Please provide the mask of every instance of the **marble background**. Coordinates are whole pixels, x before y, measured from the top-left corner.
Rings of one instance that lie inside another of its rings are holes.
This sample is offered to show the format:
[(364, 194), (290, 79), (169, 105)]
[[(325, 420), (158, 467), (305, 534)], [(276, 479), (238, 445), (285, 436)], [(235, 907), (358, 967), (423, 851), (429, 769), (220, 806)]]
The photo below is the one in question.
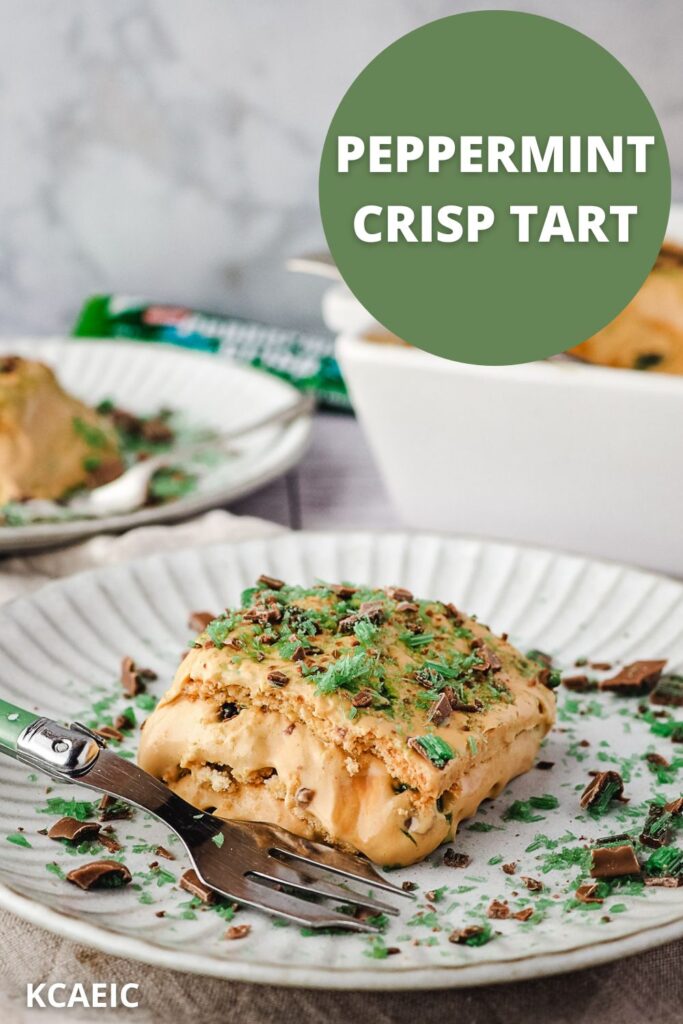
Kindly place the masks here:
[(683, 198), (683, 5), (680, 0), (545, 0), (526, 3), (466, 2), (431, 0), (0, 0), (0, 332), (44, 333), (68, 330), (84, 296), (96, 291), (122, 291), (178, 301), (294, 326), (319, 327), (320, 282), (285, 273), (282, 261), (289, 255), (321, 246), (322, 236), (317, 207), (317, 164), (322, 141), (335, 106), (351, 80), (379, 50), (406, 31), (445, 14), (480, 8), (512, 8), (551, 15), (586, 32), (608, 47), (634, 73), (659, 114), (670, 149), (677, 195)]

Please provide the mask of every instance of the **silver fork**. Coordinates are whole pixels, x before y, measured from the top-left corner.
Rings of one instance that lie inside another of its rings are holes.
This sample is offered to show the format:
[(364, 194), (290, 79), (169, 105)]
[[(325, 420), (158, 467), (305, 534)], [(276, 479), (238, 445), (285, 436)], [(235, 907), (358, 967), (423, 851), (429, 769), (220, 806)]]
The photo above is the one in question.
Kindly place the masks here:
[(59, 780), (82, 785), (123, 800), (155, 815), (179, 836), (199, 877), (208, 887), (231, 900), (315, 929), (334, 927), (361, 932), (378, 932), (378, 926), (328, 907), (316, 900), (324, 899), (375, 914), (399, 914), (396, 907), (348, 888), (329, 876), (412, 899), (413, 895), (385, 880), (365, 858), (342, 853), (326, 845), (301, 838), (272, 824), (226, 821), (199, 810), (172, 792), (165, 784), (126, 759), (104, 748), (104, 740), (78, 722), (66, 727), (0, 700), (0, 750)]

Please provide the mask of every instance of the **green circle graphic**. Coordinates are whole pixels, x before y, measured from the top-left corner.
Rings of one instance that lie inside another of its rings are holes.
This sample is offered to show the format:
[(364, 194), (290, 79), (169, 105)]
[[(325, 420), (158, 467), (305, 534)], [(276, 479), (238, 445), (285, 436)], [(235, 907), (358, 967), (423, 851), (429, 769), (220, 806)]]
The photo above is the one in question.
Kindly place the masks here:
[[(665, 233), (670, 205), (670, 171), (665, 142), (654, 111), (636, 81), (612, 55), (586, 36), (548, 18), (512, 12), (489, 11), (449, 16), (408, 33), (379, 54), (354, 81), (336, 111), (323, 148), (319, 184), (322, 221), (330, 250), (347, 285), (369, 312), (390, 331), (417, 347), (459, 361), (482, 364), (517, 363), (545, 357), (580, 343), (615, 317), (636, 293), (653, 264)], [(456, 154), (430, 171), (426, 155), (397, 169), (396, 136), (416, 136), (428, 151), (429, 136), (454, 138)], [(563, 171), (521, 171), (523, 137), (535, 137), (541, 156), (551, 136), (562, 136)], [(432, 242), (421, 225), (422, 207), (431, 208), (431, 219), (444, 206), (461, 206), (464, 238), (457, 241), (436, 241), (437, 224), (432, 223)], [(623, 171), (610, 172), (599, 157), (594, 172), (586, 170), (586, 137), (600, 135), (611, 150), (615, 136), (623, 138)], [(414, 240), (387, 241), (388, 207), (404, 206), (414, 212)], [(589, 206), (605, 210), (605, 240), (578, 241), (580, 210)], [(549, 206), (563, 206), (574, 242), (557, 237), (539, 241)], [(489, 170), (487, 162), (493, 136), (509, 137), (514, 144), (511, 169)], [(346, 174), (337, 167), (339, 136), (355, 136), (363, 142), (364, 155), (350, 160)], [(493, 209), (494, 224), (467, 242), (467, 219), (477, 205)], [(465, 136), (482, 137), (482, 173), (462, 168)], [(370, 136), (390, 137), (389, 155), (376, 158), (390, 169), (370, 172)], [(381, 208), (365, 222), (380, 241), (360, 241), (353, 227), (358, 209), (368, 206)], [(617, 216), (609, 211), (612, 206), (636, 206), (639, 212), (628, 219), (630, 240), (617, 242)], [(529, 242), (518, 239), (518, 221), (510, 206), (537, 206), (539, 213), (530, 217)], [(645, 151), (646, 171), (636, 171), (634, 136), (654, 138)], [(569, 169), (571, 136), (580, 136), (582, 170)]]

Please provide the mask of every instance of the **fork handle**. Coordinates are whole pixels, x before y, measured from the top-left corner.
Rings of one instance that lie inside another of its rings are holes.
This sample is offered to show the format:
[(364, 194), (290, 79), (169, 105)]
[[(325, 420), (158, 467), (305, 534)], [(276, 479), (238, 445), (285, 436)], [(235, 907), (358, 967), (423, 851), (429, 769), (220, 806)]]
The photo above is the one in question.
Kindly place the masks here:
[(17, 754), (17, 743), (24, 730), (38, 719), (37, 715), (3, 700), (0, 700), (0, 747), (10, 754)]

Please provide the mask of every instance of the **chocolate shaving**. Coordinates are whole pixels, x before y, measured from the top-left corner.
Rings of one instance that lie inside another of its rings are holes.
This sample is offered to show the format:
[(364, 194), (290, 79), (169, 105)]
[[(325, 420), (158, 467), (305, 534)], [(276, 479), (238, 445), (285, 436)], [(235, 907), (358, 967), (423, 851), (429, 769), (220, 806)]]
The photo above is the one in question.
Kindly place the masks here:
[(397, 604), (395, 611), (398, 613), (412, 614), (416, 614), (419, 610), (419, 606), (411, 601), (402, 601)]
[(650, 696), (650, 702), (659, 705), (678, 707), (683, 707), (683, 676), (679, 675), (667, 675), (660, 678)]
[(679, 816), (683, 815), (683, 797), (680, 797), (664, 805), (664, 809), (673, 815), (677, 815)]
[(620, 800), (623, 796), (623, 781), (621, 776), (618, 772), (609, 770), (610, 771), (598, 771), (585, 788), (580, 798), (580, 806), (585, 809), (596, 806), (600, 801), (608, 787), (616, 787), (612, 799)]
[(543, 760), (536, 763), (535, 768), (539, 770), (545, 771), (550, 770), (554, 767), (555, 762), (547, 761)]
[(97, 837), (97, 841), (111, 853), (116, 853), (123, 849), (122, 845), (111, 835), (101, 831)]
[(598, 891), (598, 887), (596, 883), (584, 883), (578, 887), (575, 893), (576, 900), (584, 904), (601, 904), (605, 901), (597, 895)]
[(647, 817), (639, 839), (642, 844), (651, 848), (656, 849), (668, 844), (672, 837), (672, 830), (670, 822), (671, 815), (663, 805), (652, 804), (649, 808)]
[(206, 611), (192, 611), (188, 618), (188, 628), (193, 631), (199, 633), (204, 632), (210, 622), (214, 620), (216, 617), (213, 613)]
[(349, 600), (357, 592), (357, 588), (349, 585), (341, 584), (334, 584), (330, 588), (340, 600)]
[(248, 609), (244, 613), (243, 617), (244, 621), (264, 626), (271, 624), (276, 624), (280, 622), (282, 618), (282, 612), (280, 608), (276, 603), (264, 605), (257, 605)]
[(590, 680), (585, 674), (578, 674), (573, 676), (565, 677), (562, 680), (563, 686), (569, 690), (575, 692), (584, 693), (597, 689), (597, 682)]
[(465, 619), (465, 617), (453, 603), (444, 603), (444, 608), (447, 616), (453, 619), (456, 626), (462, 625)]
[(524, 922), (529, 920), (533, 915), (535, 909), (531, 906), (527, 906), (521, 910), (516, 912), (512, 914), (512, 918), (516, 920)]
[(468, 940), (475, 938), (484, 934), (485, 930), (483, 926), (472, 925), (463, 929), (453, 931), (448, 937), (448, 941), (455, 944), (467, 944)]
[(113, 725), (114, 729), (120, 731), (127, 731), (133, 728), (134, 722), (124, 714), (118, 714), (114, 720)]
[(277, 578), (262, 573), (257, 579), (257, 583), (271, 590), (279, 591), (285, 586), (285, 582)]
[(532, 877), (528, 876), (521, 876), (521, 880), (527, 889), (528, 890), (534, 892), (538, 892), (542, 891), (544, 887), (542, 882)]
[(620, 845), (610, 846), (598, 846), (591, 849), (591, 868), (590, 873), (593, 878), (604, 879), (639, 874), (640, 866), (633, 844), (628, 842)]
[(384, 622), (385, 618), (385, 613), (383, 601), (375, 600), (361, 603), (359, 610), (359, 615), (367, 619), (373, 624), (378, 625)]
[(510, 917), (510, 908), (507, 901), (493, 900), (490, 904), (487, 910), (487, 917), (491, 919), (506, 919)]
[(351, 702), (353, 707), (359, 708), (363, 708), (372, 706), (374, 699), (374, 693), (369, 689), (366, 688), (362, 689), (353, 697)]
[(517, 868), (517, 862), (511, 862), (507, 863), (503, 863), (501, 866), (502, 871), (508, 875), (515, 875)]
[(157, 675), (150, 669), (138, 669), (132, 658), (126, 656), (122, 659), (121, 666), (120, 680), (125, 696), (133, 697), (144, 691), (146, 681), (152, 681), (157, 679)]
[(267, 680), (274, 685), (279, 688), (286, 686), (289, 681), (288, 675), (279, 670), (275, 669), (268, 672), (267, 676)]
[(247, 937), (251, 930), (251, 925), (247, 924), (242, 924), (240, 925), (235, 925), (228, 928), (225, 934), (225, 937), (230, 940), (238, 940)]
[(481, 664), (473, 666), (473, 671), (478, 673), (497, 672), (502, 668), (502, 662), (495, 652), (490, 649), (481, 639), (476, 639), (472, 641), (471, 648), (472, 652), (476, 654)]
[(106, 725), (92, 731), (106, 741), (111, 740), (118, 742), (122, 742), (124, 738), (123, 734), (116, 728), (112, 726)]
[(624, 696), (637, 696), (650, 692), (656, 685), (666, 664), (666, 660), (645, 660), (634, 662), (622, 668), (614, 677), (600, 681), (598, 689)]
[(124, 820), (132, 818), (132, 809), (127, 805), (122, 803), (112, 796), (105, 794), (101, 799), (98, 808), (100, 821)]
[(180, 876), (179, 883), (180, 887), (199, 899), (203, 903), (211, 905), (215, 903), (217, 899), (217, 895), (215, 891), (205, 884), (199, 877), (197, 873), (194, 869), (189, 869)]
[(444, 866), (455, 868), (465, 868), (469, 866), (471, 862), (471, 857), (463, 853), (460, 853), (451, 848), (447, 848), (443, 856), (443, 862)]
[(413, 602), (414, 596), (412, 592), (408, 589), (396, 586), (387, 588), (387, 594), (389, 598), (398, 602)]
[(63, 817), (51, 826), (47, 834), (49, 838), (56, 840), (66, 840), (67, 842), (77, 844), (83, 841), (97, 837), (100, 832), (101, 827), (98, 822), (90, 821), (83, 821), (70, 817)]
[(417, 883), (411, 881), (405, 880), (407, 881), (402, 882), (401, 886), (402, 890), (407, 892), (411, 892), (415, 891), (418, 887)]
[(644, 759), (650, 764), (656, 767), (669, 768), (671, 763), (661, 754), (654, 752), (650, 752), (645, 755)]
[(427, 717), (429, 721), (438, 727), (446, 723), (452, 714), (453, 709), (450, 701), (446, 693), (441, 693), (437, 701), (432, 706)]
[(129, 884), (132, 880), (131, 873), (125, 865), (117, 861), (109, 860), (101, 860), (88, 863), (75, 868), (66, 875), (66, 880), (84, 890), (89, 890), (101, 888), (114, 888)]
[(175, 860), (175, 856), (168, 850), (162, 846), (157, 846), (154, 852), (156, 856), (172, 861)]
[(649, 886), (672, 888), (683, 886), (683, 875), (679, 875), (677, 876), (649, 876), (644, 878), (644, 885)]

